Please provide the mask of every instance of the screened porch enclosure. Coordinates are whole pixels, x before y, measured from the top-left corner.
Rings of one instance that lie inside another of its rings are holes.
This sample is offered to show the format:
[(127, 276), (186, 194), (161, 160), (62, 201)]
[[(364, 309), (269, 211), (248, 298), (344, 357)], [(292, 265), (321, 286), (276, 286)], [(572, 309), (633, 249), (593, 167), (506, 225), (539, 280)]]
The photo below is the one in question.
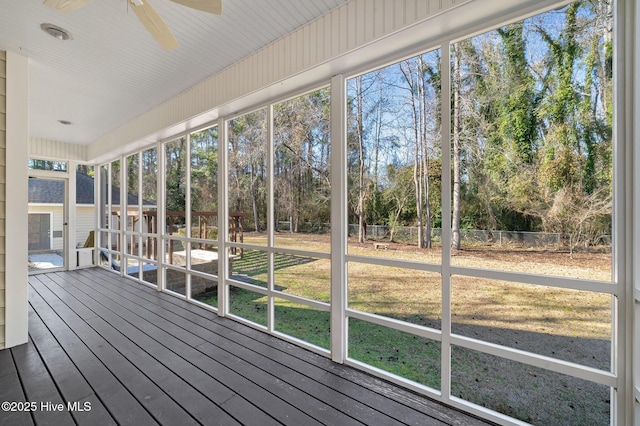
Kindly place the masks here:
[[(101, 165), (101, 188), (110, 195), (117, 187), (139, 196), (122, 207), (106, 196), (101, 205), (101, 249), (111, 260), (127, 266), (124, 275), (312, 351), (494, 421), (542, 424), (610, 424), (618, 383), (615, 349), (620, 342), (618, 280), (614, 274), (616, 256), (613, 188), (620, 184), (613, 159), (618, 146), (611, 136), (614, 97), (611, 62), (613, 11), (603, 3), (575, 3), (421, 50), (400, 61), (349, 75), (339, 75), (315, 89), (257, 105)], [(573, 55), (568, 65), (558, 51)]]
[[(75, 165), (90, 163), (95, 197), (86, 229), (78, 200), (64, 199), (71, 229), (61, 232), (62, 215), (29, 205), (29, 254), (49, 254), (64, 235), (63, 264), (29, 277), (29, 344), (0, 352), (0, 369), (10, 386), (2, 393), (37, 400), (91, 402), (93, 413), (60, 413), (61, 421), (91, 424), (97, 417), (122, 424), (128, 415), (137, 422), (209, 424), (214, 416), (222, 424), (395, 424), (614, 425), (635, 424), (640, 415), (638, 360), (638, 208), (637, 102), (635, 98), (638, 6), (634, 0), (516, 0), (509, 4), (494, 0), (388, 1), (355, 0), (343, 6), (99, 139), (73, 160), (50, 160), (72, 168), (61, 177), (73, 188)], [(91, 252), (94, 268), (74, 264), (82, 249)], [(38, 425), (42, 412), (9, 418)], [(49, 161), (44, 148), (31, 161)]]

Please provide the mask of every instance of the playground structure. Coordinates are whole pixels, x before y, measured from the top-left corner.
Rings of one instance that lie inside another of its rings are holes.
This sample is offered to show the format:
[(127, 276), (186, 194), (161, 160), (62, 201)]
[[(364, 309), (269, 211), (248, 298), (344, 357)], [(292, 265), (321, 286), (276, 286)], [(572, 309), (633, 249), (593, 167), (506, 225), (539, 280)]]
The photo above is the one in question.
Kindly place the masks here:
[[(124, 230), (142, 229), (146, 235), (140, 243), (144, 246), (143, 257), (158, 261), (158, 238), (153, 235), (159, 235), (158, 211), (144, 211), (140, 212), (135, 210), (127, 211), (125, 216), (120, 210), (116, 210), (111, 213), (116, 219), (116, 230)], [(207, 240), (209, 231), (218, 229), (218, 211), (204, 211), (200, 212), (191, 212), (192, 221), (191, 232), (191, 239)], [(229, 212), (229, 242), (244, 242), (243, 218), (247, 215), (243, 212)], [(166, 235), (174, 235), (186, 222), (186, 212), (178, 211), (166, 211)], [(173, 265), (174, 246), (175, 240), (170, 238), (168, 242), (167, 257), (167, 262)], [(136, 247), (136, 240), (134, 235), (129, 235), (127, 243), (131, 248)], [(115, 244), (115, 250), (120, 251), (122, 243), (120, 234), (118, 234)], [(230, 250), (232, 255), (242, 255), (243, 250), (232, 246)], [(208, 244), (201, 242), (197, 248), (203, 248)]]

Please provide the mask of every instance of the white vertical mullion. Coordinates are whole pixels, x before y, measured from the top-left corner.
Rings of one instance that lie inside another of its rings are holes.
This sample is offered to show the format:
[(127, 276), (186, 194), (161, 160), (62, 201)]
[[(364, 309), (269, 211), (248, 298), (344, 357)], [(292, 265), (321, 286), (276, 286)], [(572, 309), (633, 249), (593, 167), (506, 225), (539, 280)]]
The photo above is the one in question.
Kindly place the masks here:
[[(613, 370), (618, 376), (620, 382), (617, 392), (612, 392), (612, 424), (640, 424), (640, 319), (640, 306), (636, 300), (637, 292), (640, 287), (640, 209), (640, 134), (637, 123), (640, 118), (640, 79), (636, 71), (640, 65), (640, 47), (635, 41), (640, 39), (640, 8), (635, 0), (621, 1), (614, 2), (614, 56), (615, 64), (620, 64), (620, 70), (614, 69), (613, 93), (618, 95), (614, 100), (614, 120), (613, 131), (614, 149), (619, 148), (614, 160), (619, 160), (625, 170), (614, 175), (622, 188), (616, 190), (618, 184), (614, 185), (614, 237), (619, 236), (625, 240), (615, 244), (613, 256), (614, 266), (614, 281), (619, 285), (624, 285), (620, 292), (622, 299), (619, 304), (625, 307), (618, 312), (617, 322), (626, 327), (623, 341), (619, 342), (613, 341), (612, 347), (616, 347), (621, 354), (617, 359), (618, 365), (624, 365), (624, 370)], [(624, 219), (615, 217), (616, 204), (624, 202)], [(622, 328), (617, 335), (622, 337)], [(625, 133), (617, 132), (623, 128)], [(632, 94), (625, 97), (621, 94)]]
[(346, 314), (347, 292), (346, 251), (347, 231), (347, 176), (346, 172), (347, 162), (347, 129), (346, 82), (343, 75), (337, 75), (331, 78), (331, 176), (331, 273), (331, 356), (333, 361), (343, 363), (347, 355), (348, 339)]
[(106, 184), (107, 196), (107, 207), (105, 213), (107, 216), (105, 220), (107, 227), (107, 253), (109, 264), (108, 268), (111, 268), (111, 249), (113, 246), (113, 239), (111, 234), (111, 230), (113, 227), (113, 218), (111, 214), (112, 209), (113, 197), (113, 191), (112, 187), (113, 183), (113, 179), (111, 179), (111, 160), (107, 165), (107, 180)]
[[(629, 18), (625, 24), (627, 29), (625, 40), (633, 50), (626, 52), (630, 65), (633, 92), (631, 108), (626, 111), (633, 111), (627, 123), (631, 127), (631, 131), (625, 139), (633, 155), (633, 179), (630, 185), (632, 189), (633, 211), (629, 212), (626, 223), (632, 225), (632, 250), (626, 252), (628, 265), (632, 271), (627, 275), (628, 281), (629, 306), (631, 311), (626, 319), (632, 329), (632, 333), (627, 352), (631, 374), (627, 374), (630, 382), (625, 389), (629, 394), (626, 399), (629, 405), (626, 410), (627, 417), (625, 419), (627, 424), (640, 424), (640, 263), (640, 126), (636, 123), (640, 123), (640, 76), (634, 70), (640, 69), (640, 44), (633, 43), (634, 40), (640, 40), (640, 8), (636, 2), (629, 0), (625, 5), (629, 7), (625, 14)], [(624, 93), (630, 93), (627, 89)], [(618, 18), (621, 13), (617, 13)]]
[[(137, 180), (136, 185), (138, 197), (137, 202), (137, 208), (138, 228), (137, 235), (135, 226), (132, 227), (134, 242), (137, 246), (135, 253), (141, 260), (143, 257), (142, 249), (143, 245), (142, 231), (143, 233), (143, 222), (142, 207), (144, 200), (142, 189), (142, 152), (138, 152), (135, 154), (137, 157)], [(138, 272), (138, 279), (141, 280), (144, 278), (144, 261), (138, 260), (139, 269)]]
[(267, 145), (267, 234), (268, 260), (267, 283), (268, 292), (267, 315), (267, 325), (269, 332), (273, 332), (275, 327), (275, 312), (273, 291), (274, 289), (274, 253), (273, 249), (274, 245), (274, 181), (273, 177), (274, 171), (274, 151), (273, 110), (273, 104), (269, 104), (267, 107), (266, 119), (267, 123), (266, 130), (267, 129), (266, 141)]
[[(138, 231), (139, 235), (137, 236), (138, 246), (137, 255), (141, 258), (143, 258), (143, 254), (142, 250), (143, 244), (143, 238), (142, 236), (143, 232), (149, 233), (148, 229), (145, 231), (143, 228), (143, 207), (144, 203), (143, 184), (142, 185), (143, 177), (143, 152), (137, 152), (138, 160), (138, 174), (137, 172), (138, 180), (137, 184), (138, 202)], [(139, 278), (142, 279), (144, 277), (142, 263), (139, 273)]]
[(218, 188), (218, 212), (217, 216), (218, 226), (218, 288), (218, 315), (225, 316), (228, 314), (228, 286), (227, 281), (229, 260), (229, 255), (226, 242), (229, 234), (228, 186), (228, 166), (227, 162), (228, 154), (228, 134), (225, 119), (221, 117), (218, 121), (218, 174), (217, 178)]
[[(63, 226), (62, 235), (62, 240), (63, 245), (62, 249), (63, 255), (63, 264), (62, 269), (66, 270), (70, 267), (70, 263), (71, 259), (68, 255), (70, 246), (69, 241), (69, 228), (68, 224), (69, 204), (69, 181), (68, 175), (61, 180), (63, 187), (62, 226)], [(53, 231), (50, 240), (51, 238), (51, 247), (53, 247)], [(53, 220), (49, 223), (53, 224)]]
[(113, 161), (108, 163), (107, 172), (107, 181), (108, 201), (108, 205), (106, 213), (107, 233), (107, 240), (108, 242), (107, 247), (108, 261), (109, 263), (108, 268), (111, 268), (113, 257), (112, 250), (114, 242), (113, 241), (113, 231), (114, 222), (112, 213), (113, 207), (113, 177), (112, 165)]
[(634, 45), (633, 41), (635, 36), (633, 10), (633, 2), (621, 0), (614, 3), (614, 57), (613, 90), (614, 95), (613, 110), (613, 133), (612, 137), (613, 151), (613, 215), (612, 274), (611, 278), (618, 288), (618, 299), (612, 297), (611, 366), (613, 372), (617, 377), (617, 387), (611, 390), (611, 424), (633, 424), (633, 394), (632, 390), (633, 354), (633, 292), (634, 266), (633, 258), (638, 240), (629, 236), (636, 233), (633, 220), (634, 208), (638, 200), (634, 197), (633, 186), (626, 182), (637, 182), (637, 175), (634, 169), (633, 131), (634, 97), (622, 95), (630, 92), (630, 88), (634, 87)]
[(93, 214), (94, 220), (94, 239), (93, 264), (96, 265), (100, 265), (100, 249), (102, 244), (101, 237), (102, 232), (100, 231), (101, 227), (101, 213), (104, 207), (102, 189), (102, 175), (101, 171), (102, 169), (101, 165), (97, 164), (94, 167), (94, 210)]
[(65, 231), (65, 238), (67, 241), (67, 253), (66, 257), (67, 267), (68, 270), (74, 270), (77, 266), (76, 241), (76, 228), (77, 224), (76, 211), (76, 177), (77, 163), (74, 161), (68, 161), (68, 170), (67, 189), (68, 196), (66, 199), (66, 207), (67, 211), (66, 216), (66, 221), (67, 225)]
[[(185, 269), (190, 272), (191, 268), (191, 249), (190, 245), (192, 228), (191, 227), (191, 135), (189, 132), (186, 136), (185, 153), (185, 157), (186, 167), (184, 168), (185, 172), (185, 216), (186, 240), (184, 244), (185, 254)], [(185, 279), (186, 279), (185, 286), (185, 297), (191, 298), (191, 275), (187, 272)]]
[(442, 223), (441, 227), (442, 265), (441, 277), (442, 281), (442, 316), (441, 329), (442, 333), (441, 350), (441, 393), (444, 400), (449, 400), (451, 395), (451, 267), (450, 263), (451, 259), (451, 117), (450, 45), (447, 41), (441, 45), (441, 103), (442, 109), (441, 130), (442, 168)]
[(166, 257), (165, 237), (166, 229), (166, 205), (165, 190), (166, 186), (165, 181), (165, 151), (163, 143), (159, 143), (157, 147), (157, 198), (158, 202), (157, 211), (157, 242), (158, 246), (157, 283), (157, 290), (162, 292), (165, 288), (165, 269), (164, 265)]
[(120, 241), (119, 253), (120, 257), (120, 274), (122, 277), (126, 276), (127, 266), (127, 259), (125, 255), (126, 250), (125, 249), (127, 243), (126, 228), (128, 217), (128, 187), (126, 179), (126, 158), (123, 154), (120, 158), (120, 168), (119, 172), (120, 176), (120, 214), (118, 234)]

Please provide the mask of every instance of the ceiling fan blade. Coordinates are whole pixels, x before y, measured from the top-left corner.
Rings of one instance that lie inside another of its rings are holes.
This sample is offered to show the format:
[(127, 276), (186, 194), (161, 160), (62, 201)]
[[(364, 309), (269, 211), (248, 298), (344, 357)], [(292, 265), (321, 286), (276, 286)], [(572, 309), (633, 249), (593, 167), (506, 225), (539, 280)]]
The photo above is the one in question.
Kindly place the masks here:
[(44, 0), (43, 4), (48, 7), (63, 12), (70, 12), (80, 8), (88, 3), (92, 0)]
[(213, 14), (222, 15), (222, 0), (170, 0), (176, 3), (195, 9)]
[(147, 0), (130, 0), (131, 7), (138, 18), (147, 30), (165, 50), (172, 50), (179, 47), (178, 43), (171, 31), (164, 21)]

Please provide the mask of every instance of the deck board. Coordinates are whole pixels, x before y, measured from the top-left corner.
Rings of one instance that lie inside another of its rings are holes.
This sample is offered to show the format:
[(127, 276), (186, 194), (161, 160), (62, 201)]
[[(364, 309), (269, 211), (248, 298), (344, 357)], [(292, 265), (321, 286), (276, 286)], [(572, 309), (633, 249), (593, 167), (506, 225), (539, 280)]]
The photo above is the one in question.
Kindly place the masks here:
[(326, 358), (229, 319), (219, 317), (210, 311), (98, 268), (30, 276), (29, 344), (0, 352), (0, 397), (4, 400), (62, 403), (91, 401), (92, 411), (15, 413), (0, 412), (0, 424), (56, 424), (123, 424), (147, 425), (232, 424), (349, 425), (354, 424), (483, 425), (487, 423), (357, 370), (337, 364)]
[[(75, 365), (87, 382), (88, 390), (66, 400), (77, 401), (93, 393), (99, 394), (101, 400), (115, 421), (121, 424), (152, 424), (157, 423), (152, 416), (132, 394), (132, 390), (122, 383), (114, 373), (107, 368), (105, 364), (110, 362), (110, 357), (102, 358), (98, 355), (107, 355), (101, 352), (97, 354), (91, 351), (91, 346), (98, 347), (100, 343), (106, 351), (110, 347), (106, 342), (96, 342), (94, 336), (88, 336), (84, 339), (77, 335), (62, 319), (54, 308), (63, 310), (65, 305), (61, 302), (50, 305), (42, 298), (38, 292), (33, 291), (34, 285), (29, 296), (30, 304), (42, 320), (42, 327), (48, 328), (62, 349), (57, 356), (62, 363)], [(79, 392), (77, 386), (83, 385), (79, 380), (68, 384), (67, 388), (72, 392)], [(61, 375), (66, 375), (66, 369), (61, 371)], [(149, 392), (151, 397), (155, 396), (153, 392)]]
[[(441, 406), (405, 390), (395, 387), (390, 388), (386, 382), (352, 369), (345, 369), (331, 361), (279, 339), (274, 339), (266, 334), (233, 321), (221, 319), (215, 322), (209, 320), (211, 313), (191, 304), (187, 304), (176, 298), (166, 298), (153, 289), (145, 287), (134, 292), (128, 284), (112, 277), (112, 284), (120, 290), (118, 294), (131, 294), (132, 299), (143, 300), (142, 304), (181, 316), (189, 323), (197, 324), (214, 333), (236, 343), (241, 350), (251, 349), (269, 359), (279, 359), (282, 364), (310, 377), (316, 383), (323, 384), (331, 388), (340, 390), (340, 398), (347, 400), (351, 398), (367, 400), (376, 409), (393, 417), (403, 423), (410, 424), (421, 424), (425, 414), (431, 418), (430, 424), (468, 425), (473, 424), (484, 425), (485, 423), (464, 415), (455, 410), (442, 410)], [(92, 276), (93, 270), (83, 272), (89, 280)], [(209, 336), (211, 340), (220, 343), (217, 338)], [(383, 396), (388, 389), (389, 395)], [(407, 410), (408, 405), (413, 410)]]
[[(66, 405), (66, 404), (56, 387), (54, 382), (49, 375), (40, 355), (33, 344), (22, 345), (13, 351), (15, 365), (21, 379), (26, 398), (30, 401), (46, 402), (50, 402), (55, 405), (61, 404)], [(33, 412), (33, 417), (38, 425), (50, 425), (54, 426), (59, 425), (73, 424), (73, 419), (70, 413), (66, 410), (49, 412), (41, 408)]]
[[(25, 397), (11, 351), (0, 351), (0, 384), (0, 402), (22, 402), (27, 401)], [(33, 425), (32, 412), (21, 410), (13, 411), (6, 411), (3, 409), (0, 413), (0, 424), (4, 425)]]
[[(226, 386), (261, 406), (266, 413), (280, 421), (288, 421), (300, 424), (321, 424), (304, 412), (293, 406), (287, 398), (278, 398), (279, 391), (283, 389), (282, 382), (275, 378), (267, 384), (270, 388), (269, 392), (262, 386), (256, 386), (256, 376), (258, 372), (246, 365), (242, 375), (226, 364), (236, 361), (228, 354), (207, 355), (188, 345), (201, 345), (205, 341), (201, 339), (186, 338), (186, 342), (177, 338), (171, 332), (189, 336), (189, 332), (176, 327), (169, 321), (158, 316), (147, 318), (137, 315), (147, 311), (136, 305), (129, 308), (137, 309), (137, 313), (127, 309), (101, 294), (97, 291), (93, 291), (93, 296), (118, 317), (111, 317), (111, 321), (117, 321), (120, 329), (137, 335), (138, 341), (143, 339), (147, 340), (147, 345), (153, 345), (153, 341), (162, 341), (164, 346), (171, 351), (196, 365), (201, 371), (196, 375), (204, 378), (205, 373), (222, 381)], [(142, 324), (147, 334), (137, 333), (133, 328), (132, 324)], [(111, 296), (118, 299), (118, 295), (114, 292)], [(92, 284), (88, 283), (85, 287), (91, 288)], [(103, 312), (104, 316), (109, 316), (109, 312)], [(314, 407), (308, 404), (309, 410)], [(82, 291), (77, 286), (75, 290)]]
[[(117, 306), (107, 300), (102, 300), (102, 304), (93, 306), (97, 313), (111, 318), (111, 325), (102, 318), (98, 317), (88, 320), (90, 325), (116, 347), (133, 363), (137, 365), (148, 374), (154, 374), (157, 380), (167, 384), (167, 390), (178, 398), (186, 400), (185, 404), (193, 413), (204, 416), (199, 420), (210, 422), (212, 417), (218, 419), (221, 424), (234, 424), (234, 420), (215, 404), (221, 404), (233, 397), (235, 393), (212, 377), (207, 375), (203, 375), (202, 371), (176, 353), (170, 350), (123, 319), (123, 317), (111, 316), (112, 309), (118, 310)], [(92, 299), (82, 292), (83, 288), (77, 288), (73, 296), (69, 295), (67, 300), (72, 304), (76, 304), (83, 300), (88, 304), (93, 300), (103, 299), (98, 292), (93, 292), (96, 299)], [(243, 411), (244, 416), (254, 411), (254, 417), (265, 415), (247, 401), (243, 406), (238, 403), (238, 409)], [(131, 320), (143, 329), (152, 329), (157, 328), (154, 324), (142, 321), (130, 312)], [(129, 344), (129, 342), (136, 342), (136, 346)], [(73, 302), (73, 297), (77, 298), (77, 303)], [(91, 287), (85, 286), (85, 291)], [(270, 424), (265, 419), (264, 424)], [(149, 356), (153, 354), (153, 361)], [(188, 388), (183, 385), (190, 384)]]
[[(281, 352), (272, 354), (272, 358), (236, 344), (220, 334), (216, 334), (197, 324), (182, 317), (167, 312), (153, 303), (147, 305), (149, 310), (137, 310), (136, 314), (151, 322), (160, 321), (159, 314), (161, 313), (172, 321), (163, 321), (158, 325), (164, 331), (185, 343), (196, 345), (198, 350), (216, 360), (223, 361), (226, 366), (236, 371), (248, 371), (246, 377), (254, 383), (266, 389), (268, 388), (277, 396), (295, 406), (305, 406), (307, 414), (324, 423), (345, 425), (362, 423), (369, 424), (376, 421), (390, 425), (399, 423), (395, 420), (380, 413), (375, 413), (359, 402), (315, 381), (284, 365), (277, 359), (285, 355)], [(110, 299), (130, 308), (134, 308), (141, 305), (130, 300), (119, 292), (114, 292), (104, 287), (94, 287), (95, 291), (111, 292)], [(154, 338), (161, 339), (162, 335), (154, 334)], [(180, 350), (180, 343), (176, 349)]]

